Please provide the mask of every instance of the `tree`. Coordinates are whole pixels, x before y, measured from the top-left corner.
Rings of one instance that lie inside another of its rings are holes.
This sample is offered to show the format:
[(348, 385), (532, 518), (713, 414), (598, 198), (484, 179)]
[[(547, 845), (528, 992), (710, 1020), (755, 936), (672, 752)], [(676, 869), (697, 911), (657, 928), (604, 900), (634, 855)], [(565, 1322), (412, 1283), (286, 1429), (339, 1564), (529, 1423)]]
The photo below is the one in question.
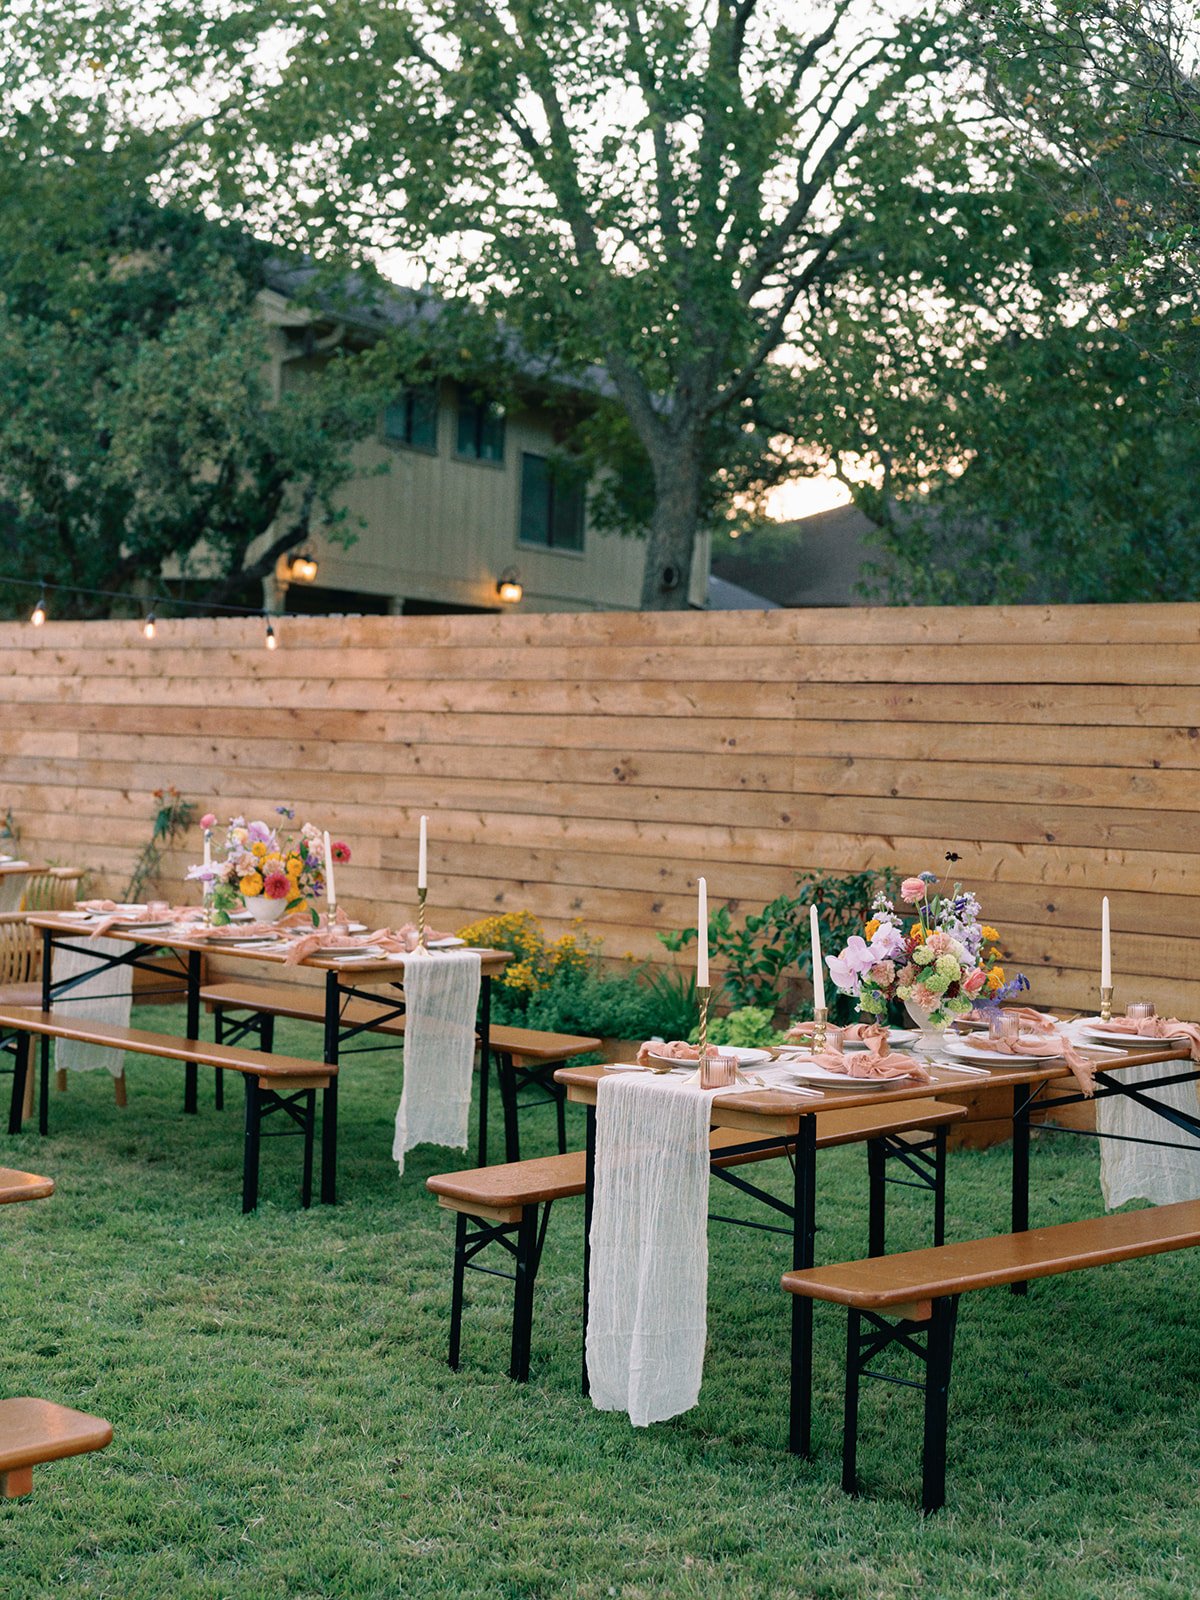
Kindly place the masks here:
[[(349, 447), (369, 425), (377, 399), (351, 382), (348, 361), (305, 389), (272, 397), (267, 378), (266, 330), (254, 307), (268, 252), (244, 234), (155, 201), (147, 190), (153, 155), (145, 140), (129, 134), (114, 154), (91, 108), (71, 126), (32, 111), (12, 119), (0, 163), (6, 225), (0, 238), (0, 482), (8, 574), (122, 593), (137, 585), (162, 592), (164, 562), (181, 574), (169, 587), (209, 602), (253, 601), (256, 581), (322, 517), (335, 537), (353, 538), (333, 508), (331, 492), (349, 474)], [(74, 607), (84, 615), (111, 610), (108, 598), (81, 596)], [(7, 606), (28, 609), (28, 593), (8, 586)]]
[[(160, 132), (164, 174), (216, 209), (306, 240), (313, 250), (406, 248), (428, 261), (445, 293), (469, 293), (502, 311), (520, 343), (570, 373), (604, 365), (613, 401), (591, 431), (615, 460), (635, 458), (649, 482), (646, 606), (683, 606), (696, 528), (747, 487), (760, 487), (812, 439), (795, 401), (794, 377), (837, 323), (840, 284), (869, 275), (881, 244), (861, 194), (917, 173), (940, 138), (961, 139), (945, 82), (961, 59), (960, 42), (933, 5), (909, 5), (895, 21), (838, 0), (808, 27), (785, 0), (370, 0), (351, 6), (173, 4), (103, 5), (91, 23), (64, 1), (41, 8), (34, 51), (41, 71), (74, 83), (92, 60), (110, 99), (133, 97), (138, 82), (201, 88), (212, 114)], [(919, 268), (936, 281), (947, 257), (940, 198), (915, 181), (904, 187), (930, 246)]]

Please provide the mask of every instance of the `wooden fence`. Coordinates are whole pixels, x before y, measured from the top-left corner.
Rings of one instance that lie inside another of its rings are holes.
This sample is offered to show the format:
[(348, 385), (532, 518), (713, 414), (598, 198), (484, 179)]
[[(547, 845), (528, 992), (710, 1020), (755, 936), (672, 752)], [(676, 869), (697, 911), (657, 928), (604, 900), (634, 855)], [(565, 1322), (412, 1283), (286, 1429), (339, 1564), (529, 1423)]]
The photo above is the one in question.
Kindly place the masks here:
[[(341, 898), (373, 922), (412, 912), (418, 814), (430, 813), (431, 920), (452, 928), (482, 914), (529, 907), (557, 934), (579, 918), (610, 954), (666, 957), (654, 934), (692, 921), (696, 873), (707, 871), (711, 896), (750, 910), (791, 884), (796, 869), (940, 868), (949, 849), (1042, 1001), (1085, 1002), (1095, 993), (1100, 894), (1111, 895), (1118, 999), (1142, 991), (1181, 1014), (1200, 1014), (1200, 605), (1063, 608), (893, 609), (666, 615), (618, 614), (283, 620), (273, 654), (256, 621), (165, 621), (151, 644), (133, 622), (0, 625), (0, 809), (12, 807), (26, 853), (93, 867), (104, 890), (119, 892), (151, 825), (154, 789), (173, 783), (203, 811), (263, 813), (280, 799), (349, 840), (355, 859), (339, 875)], [(172, 894), (200, 847), (197, 829), (186, 852), (169, 857), (162, 889)]]

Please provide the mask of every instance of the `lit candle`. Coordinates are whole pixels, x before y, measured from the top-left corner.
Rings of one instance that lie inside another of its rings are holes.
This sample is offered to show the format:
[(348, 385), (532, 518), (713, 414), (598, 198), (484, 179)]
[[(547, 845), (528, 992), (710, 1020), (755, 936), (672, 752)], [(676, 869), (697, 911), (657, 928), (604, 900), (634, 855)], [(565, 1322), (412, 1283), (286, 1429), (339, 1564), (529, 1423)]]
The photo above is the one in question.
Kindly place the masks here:
[(706, 878), (702, 876), (698, 880), (698, 950), (696, 984), (701, 989), (709, 987), (709, 932), (707, 902), (707, 887)]
[(421, 815), (419, 825), (419, 847), (417, 885), (419, 889), (427, 889), (427, 816)]
[(324, 862), (328, 905), (331, 910), (336, 906), (336, 899), (333, 860), (329, 832), (325, 831), (323, 836), (324, 848)]
[(1102, 937), (1101, 960), (1101, 988), (1110, 988), (1112, 984), (1110, 921), (1109, 900), (1106, 895), (1102, 900)]
[(812, 904), (810, 912), (811, 957), (814, 993), (814, 1009), (824, 1010), (826, 1006), (823, 966), (817, 908)]

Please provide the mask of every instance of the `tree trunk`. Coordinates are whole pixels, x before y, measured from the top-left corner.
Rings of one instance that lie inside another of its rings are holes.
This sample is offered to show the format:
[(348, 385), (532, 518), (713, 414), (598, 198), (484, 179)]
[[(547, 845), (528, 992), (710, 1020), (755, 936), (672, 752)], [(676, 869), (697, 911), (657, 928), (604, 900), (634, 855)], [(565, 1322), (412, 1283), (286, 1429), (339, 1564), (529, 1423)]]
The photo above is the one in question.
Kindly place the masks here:
[(648, 534), (641, 604), (643, 610), (687, 610), (702, 487), (702, 473), (698, 450), (677, 443), (671, 449), (652, 455), (656, 500)]

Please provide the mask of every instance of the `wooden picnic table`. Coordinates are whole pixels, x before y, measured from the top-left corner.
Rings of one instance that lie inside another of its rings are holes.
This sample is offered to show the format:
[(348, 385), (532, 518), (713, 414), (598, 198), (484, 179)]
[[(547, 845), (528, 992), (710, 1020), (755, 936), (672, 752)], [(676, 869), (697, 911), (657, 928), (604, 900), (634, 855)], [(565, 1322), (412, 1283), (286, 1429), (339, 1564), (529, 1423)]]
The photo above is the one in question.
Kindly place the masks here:
[[(70, 991), (101, 973), (121, 969), (143, 969), (174, 980), (187, 1005), (186, 1038), (199, 1038), (203, 956), (212, 953), (276, 970), (287, 965), (286, 946), (221, 944), (175, 931), (128, 926), (106, 930), (103, 936), (129, 948), (121, 956), (102, 956), (89, 942), (90, 930), (74, 918), (58, 913), (33, 913), (28, 920), (43, 936), (42, 1011), (70, 1001)], [(403, 973), (407, 957), (401, 954), (352, 960), (313, 954), (294, 965), (324, 973), (323, 1062), (335, 1066), (347, 1041), (404, 1014)], [(481, 987), (477, 1028), (485, 1064), (490, 1050), (491, 983), (513, 957), (511, 951), (481, 951)], [(53, 953), (56, 948), (81, 952), (99, 957), (91, 972), (54, 984)], [(46, 1132), (46, 1106), (49, 1083), (49, 1039), (42, 1038), (39, 1125)], [(198, 1110), (198, 1069), (194, 1061), (185, 1068), (184, 1111), (191, 1114)], [(323, 1117), (327, 1132), (337, 1124), (337, 1077), (324, 1092)], [(373, 1022), (363, 1022), (360, 1008), (352, 1022), (343, 1022), (343, 1010), (352, 1000), (378, 1008)], [(335, 1199), (332, 1162), (322, 1180), (322, 1202), (331, 1204)], [(162, 950), (175, 965), (163, 965)]]
[[(769, 1089), (712, 1095), (711, 1127), (745, 1131), (752, 1142), (786, 1144), (793, 1150), (793, 1192), (788, 1213), (792, 1224), (792, 1270), (814, 1266), (817, 1119), (823, 1112), (927, 1098), (951, 1098), (974, 1086), (1012, 1090), (1012, 1232), (1026, 1231), (1029, 1224), (1029, 1157), (1030, 1113), (1043, 1087), (1072, 1076), (1065, 1060), (1014, 1060), (1014, 1065), (987, 1066), (987, 1078), (955, 1071), (952, 1065), (928, 1061), (932, 1083), (881, 1084), (864, 1079), (862, 1090), (836, 1089), (808, 1099)], [(1142, 1095), (1146, 1089), (1199, 1078), (1200, 1072), (1184, 1046), (1111, 1053), (1082, 1051), (1097, 1064), (1097, 1097), (1113, 1094)], [(585, 1106), (587, 1119), (584, 1245), (584, 1328), (586, 1336), (591, 1217), (594, 1194), (597, 1086), (608, 1070), (600, 1065), (563, 1067), (554, 1076), (566, 1088), (569, 1101)], [(792, 1296), (792, 1358), (801, 1402), (792, 1416), (792, 1451), (807, 1456), (811, 1449), (812, 1300)], [(1113, 1073), (1155, 1063), (1186, 1063), (1186, 1071), (1176, 1068), (1154, 1083), (1123, 1086)], [(1189, 1120), (1149, 1099), (1143, 1101), (1179, 1127)], [(1200, 1140), (1199, 1117), (1184, 1129)]]

